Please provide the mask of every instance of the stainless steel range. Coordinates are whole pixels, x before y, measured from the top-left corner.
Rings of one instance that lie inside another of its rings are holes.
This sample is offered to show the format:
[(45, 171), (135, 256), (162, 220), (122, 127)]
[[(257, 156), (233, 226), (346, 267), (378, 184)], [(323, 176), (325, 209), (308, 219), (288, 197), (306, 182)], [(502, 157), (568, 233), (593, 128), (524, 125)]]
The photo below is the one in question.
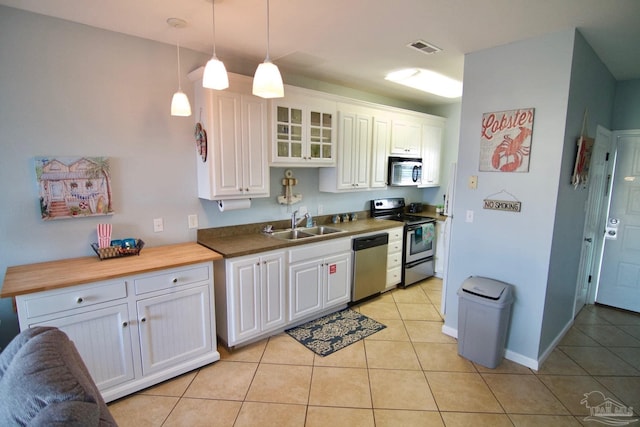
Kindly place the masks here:
[(404, 222), (404, 234), (403, 271), (400, 286), (405, 287), (425, 279), (434, 275), (435, 220), (435, 219), (413, 215), (405, 213), (405, 198), (386, 198), (370, 200), (370, 209), (371, 217)]

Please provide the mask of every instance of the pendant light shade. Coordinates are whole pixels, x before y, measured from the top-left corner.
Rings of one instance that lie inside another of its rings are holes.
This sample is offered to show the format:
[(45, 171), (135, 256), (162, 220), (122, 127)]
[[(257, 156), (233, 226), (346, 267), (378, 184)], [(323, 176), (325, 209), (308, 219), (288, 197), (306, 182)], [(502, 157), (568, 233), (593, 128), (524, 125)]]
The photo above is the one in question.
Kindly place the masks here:
[(212, 6), (212, 18), (213, 40), (213, 54), (211, 59), (206, 64), (203, 77), (203, 87), (218, 90), (222, 90), (228, 88), (229, 84), (227, 72), (223, 62), (218, 59), (216, 55), (215, 28), (215, 0), (211, 0)]
[(267, 51), (265, 61), (259, 65), (254, 76), (252, 93), (257, 96), (264, 98), (279, 98), (284, 96), (284, 89), (281, 75), (277, 66), (271, 62), (269, 54), (269, 0), (267, 0)]
[(171, 106), (171, 116), (180, 116), (184, 117), (191, 116), (191, 109), (190, 105), (189, 100), (186, 94), (179, 89), (172, 97)]
[[(185, 117), (191, 115), (191, 110), (190, 103), (186, 94), (181, 90), (180, 75), (180, 53), (179, 42), (176, 43), (177, 51), (177, 66), (178, 86), (178, 90), (173, 95), (171, 103), (171, 116), (180, 116)], [(175, 28), (182, 28), (186, 25), (186, 21), (175, 18), (169, 18), (166, 23)]]
[(269, 60), (265, 60), (265, 62), (259, 64), (254, 77), (253, 84), (253, 94), (263, 98), (279, 98), (284, 96), (283, 82), (278, 67)]
[(203, 77), (203, 87), (218, 90), (222, 90), (229, 87), (228, 75), (225, 67), (222, 61), (221, 61), (214, 55), (206, 64)]

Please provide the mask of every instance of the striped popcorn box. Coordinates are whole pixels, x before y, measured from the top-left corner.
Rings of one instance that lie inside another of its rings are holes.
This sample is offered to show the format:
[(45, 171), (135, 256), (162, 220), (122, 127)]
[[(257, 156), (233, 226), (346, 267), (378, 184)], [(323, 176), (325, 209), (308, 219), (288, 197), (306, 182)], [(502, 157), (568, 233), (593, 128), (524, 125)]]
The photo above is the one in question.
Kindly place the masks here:
[(98, 242), (99, 248), (105, 248), (110, 246), (112, 230), (112, 224), (98, 224), (97, 227)]

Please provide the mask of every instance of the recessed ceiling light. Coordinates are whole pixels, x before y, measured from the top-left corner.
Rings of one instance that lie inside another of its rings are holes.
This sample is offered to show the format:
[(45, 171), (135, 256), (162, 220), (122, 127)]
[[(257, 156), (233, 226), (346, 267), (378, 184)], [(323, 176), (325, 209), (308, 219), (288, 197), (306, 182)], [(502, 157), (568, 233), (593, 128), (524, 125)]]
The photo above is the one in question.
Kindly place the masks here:
[(457, 98), (462, 96), (462, 82), (453, 79), (430, 70), (415, 68), (409, 68), (396, 71), (388, 74), (384, 79), (439, 96), (449, 98)]

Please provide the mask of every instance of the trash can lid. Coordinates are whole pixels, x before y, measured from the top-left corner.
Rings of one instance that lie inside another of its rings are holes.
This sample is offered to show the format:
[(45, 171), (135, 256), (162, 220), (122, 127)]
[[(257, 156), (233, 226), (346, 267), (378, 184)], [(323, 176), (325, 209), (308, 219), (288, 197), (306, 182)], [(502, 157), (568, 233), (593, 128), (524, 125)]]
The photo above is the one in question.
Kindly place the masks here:
[(464, 281), (462, 287), (462, 291), (471, 294), (481, 297), (493, 300), (499, 300), (504, 292), (509, 292), (508, 288), (512, 285), (492, 279), (481, 277), (474, 277), (472, 276)]

